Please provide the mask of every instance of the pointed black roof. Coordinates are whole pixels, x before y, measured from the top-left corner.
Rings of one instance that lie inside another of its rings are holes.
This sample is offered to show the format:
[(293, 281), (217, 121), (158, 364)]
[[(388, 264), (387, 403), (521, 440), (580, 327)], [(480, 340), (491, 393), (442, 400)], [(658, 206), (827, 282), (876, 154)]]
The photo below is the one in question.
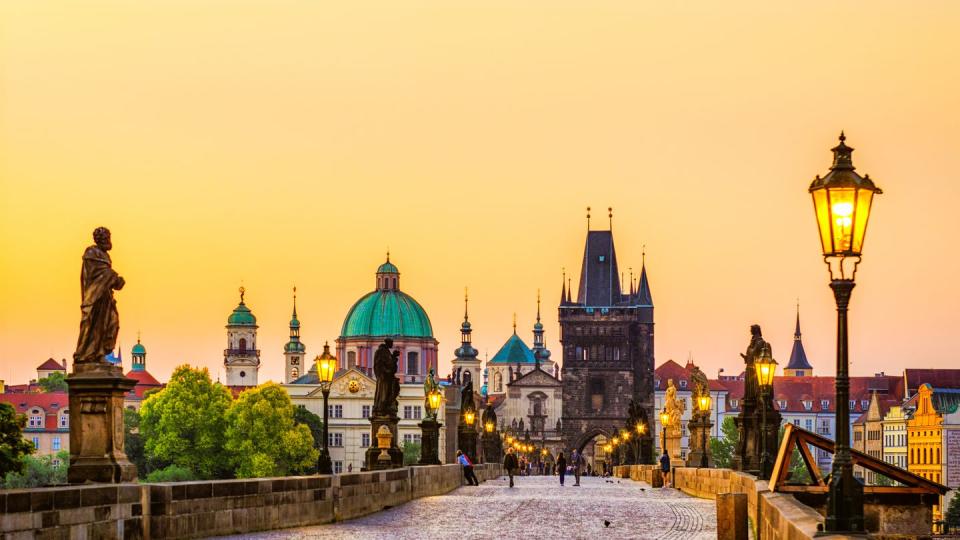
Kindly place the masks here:
[(636, 296), (636, 304), (644, 306), (653, 306), (652, 295), (650, 288), (644, 263), (642, 268), (639, 289)]
[(807, 359), (804, 349), (801, 338), (799, 315), (799, 311), (798, 309), (794, 339), (794, 343), (789, 362), (785, 369), (813, 369)]
[(612, 306), (620, 303), (621, 298), (620, 275), (617, 263), (613, 240), (612, 231), (588, 231), (583, 260), (577, 302), (582, 305), (594, 307)]

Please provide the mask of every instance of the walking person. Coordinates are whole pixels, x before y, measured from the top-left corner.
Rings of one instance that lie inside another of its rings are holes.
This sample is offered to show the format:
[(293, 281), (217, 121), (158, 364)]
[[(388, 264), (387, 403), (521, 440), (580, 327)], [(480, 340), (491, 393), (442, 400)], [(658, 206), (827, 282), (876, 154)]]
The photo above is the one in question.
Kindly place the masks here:
[(573, 472), (575, 477), (575, 482), (574, 486), (580, 486), (580, 482), (581, 470), (583, 463), (583, 457), (581, 453), (576, 449), (574, 449), (571, 454), (571, 463), (573, 468)]
[(508, 448), (503, 462), (503, 466), (509, 477), (509, 487), (514, 488), (514, 475), (515, 471), (518, 467), (518, 462), (514, 452), (513, 448)]
[(564, 483), (566, 464), (566, 460), (564, 456), (563, 452), (560, 452), (557, 458), (556, 463), (559, 473), (559, 482), (562, 487)]
[(457, 452), (457, 460), (463, 467), (464, 477), (467, 482), (467, 485), (478, 486), (479, 483), (473, 470), (473, 465), (469, 458), (459, 450)]
[(671, 469), (670, 462), (670, 457), (665, 449), (660, 458), (660, 464), (661, 472), (663, 479), (663, 483), (662, 487), (666, 488), (670, 487), (670, 478), (669, 474)]

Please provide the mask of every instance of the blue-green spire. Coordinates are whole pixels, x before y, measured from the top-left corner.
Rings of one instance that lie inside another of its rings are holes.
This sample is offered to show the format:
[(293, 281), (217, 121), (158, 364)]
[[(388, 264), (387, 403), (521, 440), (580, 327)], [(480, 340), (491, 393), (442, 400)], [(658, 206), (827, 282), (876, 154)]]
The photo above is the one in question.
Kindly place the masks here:
[(298, 319), (296, 309), (296, 288), (294, 285), (293, 290), (293, 307), (292, 316), (289, 327), (290, 329), (290, 338), (288, 342), (284, 347), (284, 352), (294, 352), (305, 353), (305, 345), (301, 343), (299, 334), (300, 328), (300, 322)]

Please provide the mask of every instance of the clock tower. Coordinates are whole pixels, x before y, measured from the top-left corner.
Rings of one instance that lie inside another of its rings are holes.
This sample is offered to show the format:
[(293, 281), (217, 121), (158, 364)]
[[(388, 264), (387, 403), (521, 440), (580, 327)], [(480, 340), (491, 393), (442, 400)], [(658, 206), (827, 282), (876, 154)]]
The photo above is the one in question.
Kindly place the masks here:
[(305, 373), (304, 367), (305, 363), (305, 346), (300, 340), (300, 322), (298, 319), (296, 308), (296, 286), (293, 289), (293, 306), (292, 317), (289, 324), (290, 335), (289, 340), (284, 346), (284, 357), (285, 361), (284, 382), (288, 384), (293, 382)]

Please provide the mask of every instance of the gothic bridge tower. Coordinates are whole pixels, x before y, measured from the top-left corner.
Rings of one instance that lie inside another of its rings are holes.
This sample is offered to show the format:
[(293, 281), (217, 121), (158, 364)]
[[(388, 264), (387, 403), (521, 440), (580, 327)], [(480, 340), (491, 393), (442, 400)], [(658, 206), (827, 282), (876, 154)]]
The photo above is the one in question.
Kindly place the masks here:
[(609, 437), (625, 427), (631, 398), (646, 410), (648, 419), (654, 419), (654, 308), (644, 262), (637, 285), (631, 273), (628, 291), (624, 292), (621, 282), (623, 278), (617, 263), (612, 230), (590, 230), (588, 213), (588, 229), (577, 296), (572, 300), (572, 288), (563, 283), (559, 314), (562, 349), (562, 428), (565, 447), (582, 451), (598, 437)]

